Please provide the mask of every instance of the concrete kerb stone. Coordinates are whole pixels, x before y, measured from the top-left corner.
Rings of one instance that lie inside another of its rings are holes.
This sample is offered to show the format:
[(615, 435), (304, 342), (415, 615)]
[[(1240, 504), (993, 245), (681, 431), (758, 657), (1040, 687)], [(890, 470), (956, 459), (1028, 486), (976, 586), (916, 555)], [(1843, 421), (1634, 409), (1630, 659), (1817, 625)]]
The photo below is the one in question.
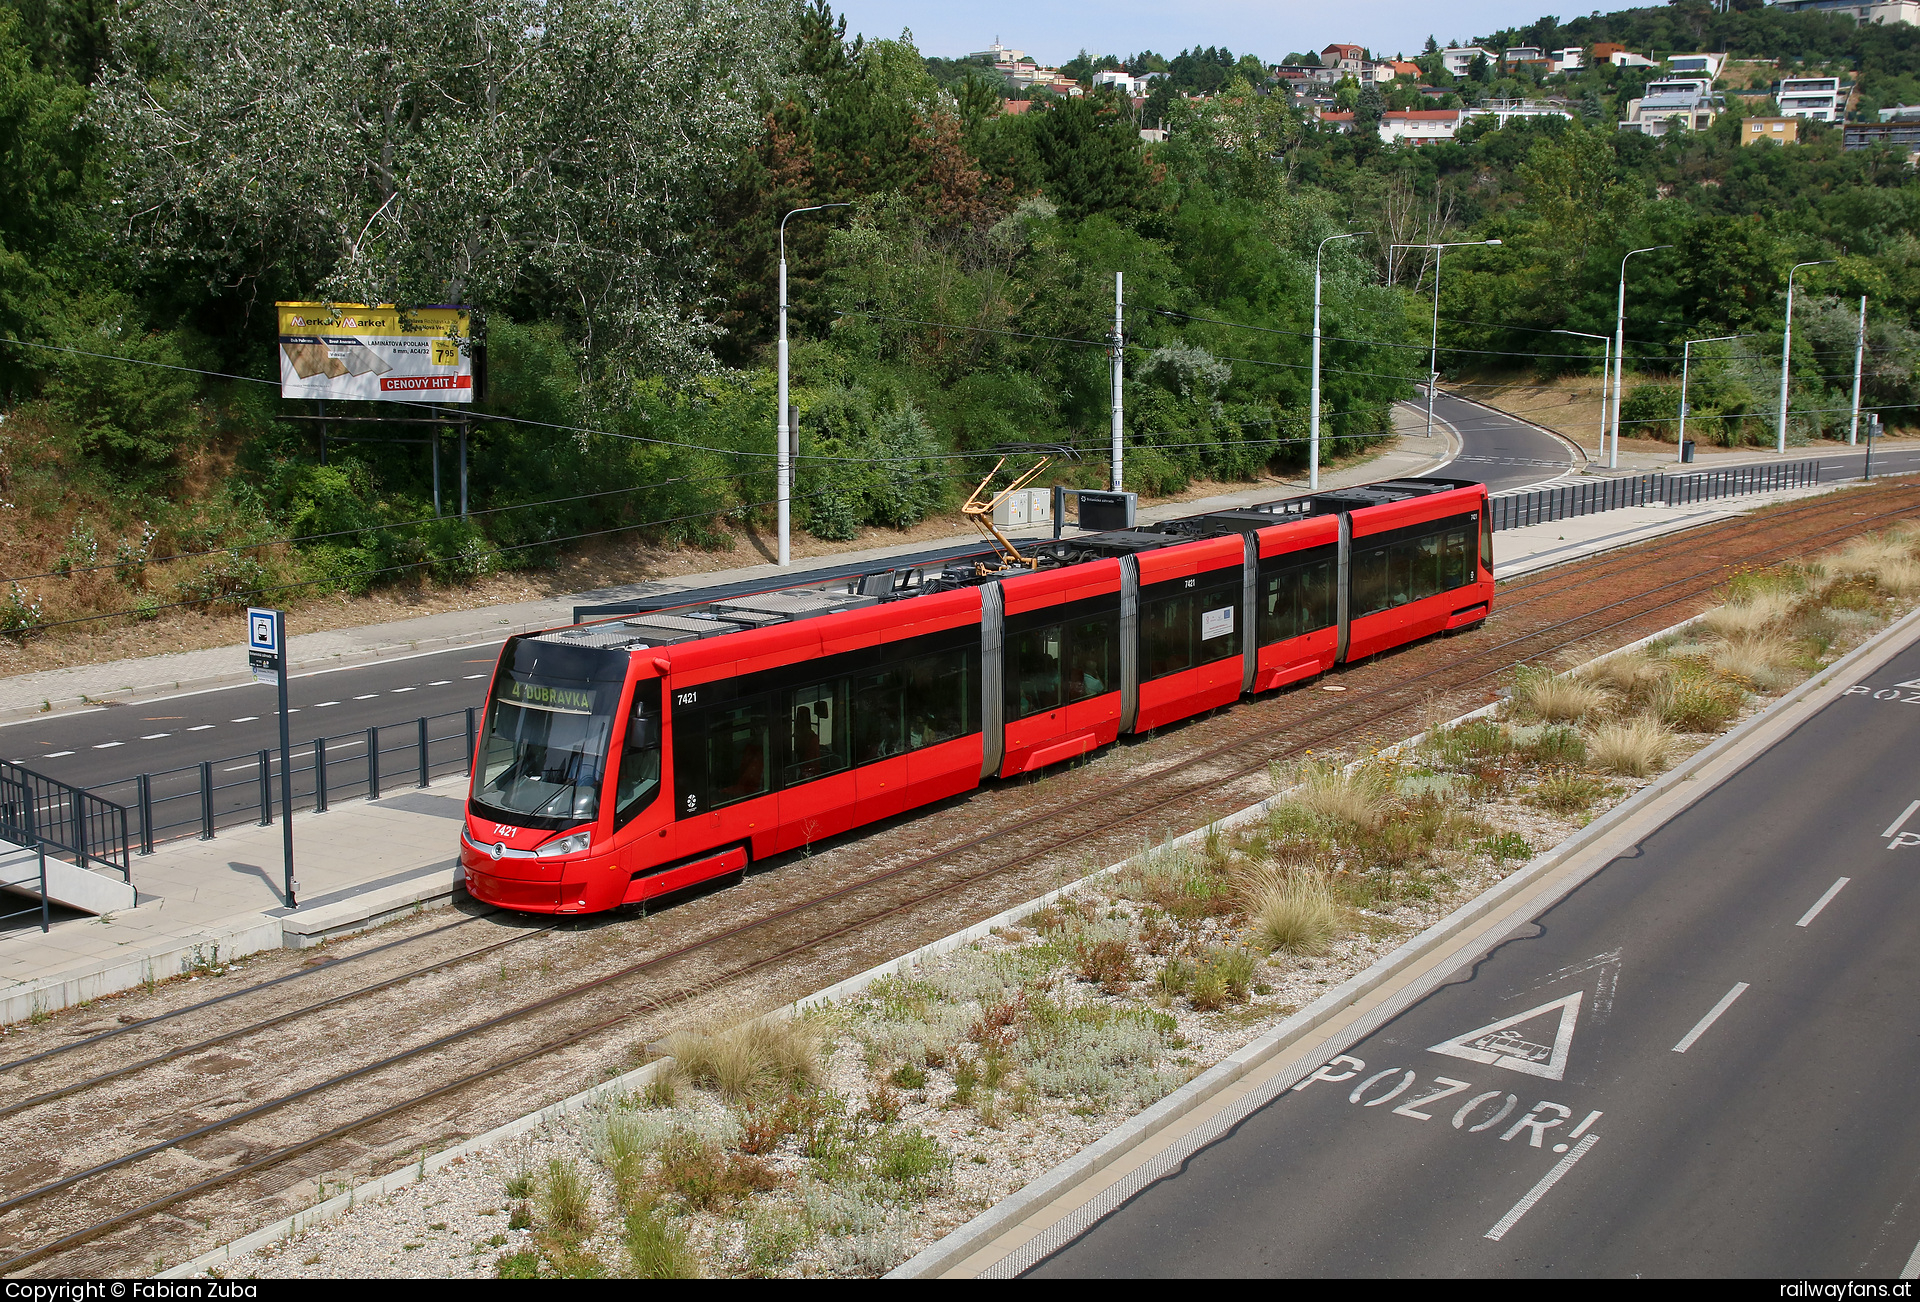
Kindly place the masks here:
[[(1916, 610), (1686, 760), (1607, 814), (1549, 850), (1291, 1018), (1046, 1175), (940, 1240), (891, 1273), (888, 1278), (931, 1278), (963, 1262), (1058, 1195), (1106, 1169), (1175, 1122), (1227, 1090), (1252, 1071), (1300, 1044), (1315, 1030), (1505, 905), (1521, 898), (1579, 851), (1626, 825), (1645, 809), (1839, 678), (1873, 668), (1900, 650), (1900, 635), (1920, 625), (1920, 610)], [(1586, 872), (1555, 884), (1559, 899), (1606, 865), (1598, 862)], [(1314, 1064), (1304, 1056), (1293, 1065), (1293, 1076), (1279, 1080), (1275, 1096)], [(1524, 899), (1532, 913), (1551, 906), (1553, 899)], [(1343, 1030), (1341, 1039), (1371, 1033), (1369, 1027)], [(1391, 1006), (1369, 1021), (1383, 1022), (1400, 1010)], [(1651, 641), (1685, 627), (1691, 620), (1642, 641)], [(1598, 663), (1630, 648), (1620, 648), (1588, 663)]]
[[(640, 1068), (597, 1085), (300, 1212), (158, 1274), (157, 1278), (177, 1278), (208, 1270), (343, 1215), (361, 1203), (384, 1197), (458, 1159), (497, 1145), (550, 1121), (645, 1088), (673, 1060), (664, 1056)], [(790, 1017), (861, 995), (883, 978), (911, 976), (921, 964), (967, 946), (1149, 856), (1203, 842), (1211, 833), (1230, 831), (1262, 817), (1284, 791), (1088, 875), (744, 1023), (748, 1025)], [(1249, 1057), (1250, 1045), (1098, 1142), (1042, 1180), (1049, 1192), (1072, 1180), (1053, 1178), (1073, 1167), (1075, 1180), (1097, 1172), (1271, 1056)], [(1273, 1034), (1311, 1029), (1302, 1022), (1323, 1005), (1342, 1007), (1353, 1000), (1338, 998), (1361, 978), (1355, 978), (1286, 1023)], [(1383, 758), (1420, 745), (1430, 733), (1423, 731), (1377, 752)], [(1491, 714), (1505, 702), (1496, 701), (1447, 721), (1448, 728)], [(1045, 1194), (1025, 1197), (1038, 1183), (982, 1215), (990, 1216), (1019, 1199), (1021, 1209), (1042, 1200)], [(893, 1273), (901, 1275), (954, 1236), (948, 1236)], [(1636, 647), (1684, 628), (1689, 620), (1632, 645)], [(1195, 1089), (1225, 1069), (1225, 1073), (1211, 1090)], [(1609, 652), (1587, 663), (1596, 663), (1632, 647)], [(955, 1234), (965, 1233), (980, 1221), (978, 1217)], [(1417, 937), (1394, 954), (1420, 942)]]
[(279, 921), (254, 915), (228, 927), (205, 930), (125, 953), (107, 964), (90, 964), (78, 974), (57, 972), (0, 991), (0, 1023), (10, 1024), (75, 1006), (152, 982), (163, 981), (192, 972), (197, 967), (218, 962), (221, 954), (230, 959), (282, 945)]

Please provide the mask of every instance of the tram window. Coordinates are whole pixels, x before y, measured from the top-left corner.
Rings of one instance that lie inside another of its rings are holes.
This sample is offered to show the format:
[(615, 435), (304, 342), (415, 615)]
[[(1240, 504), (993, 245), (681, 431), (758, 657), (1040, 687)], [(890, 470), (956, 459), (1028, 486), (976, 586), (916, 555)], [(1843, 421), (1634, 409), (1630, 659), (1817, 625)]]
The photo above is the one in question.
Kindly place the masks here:
[(1356, 618), (1390, 608), (1390, 545), (1354, 550), (1351, 561), (1351, 614)]
[(1456, 517), (1430, 524), (1414, 526), (1368, 540), (1366, 546), (1356, 546), (1352, 558), (1352, 611), (1357, 618), (1430, 597), (1474, 581), (1473, 524), (1469, 518)]
[(1441, 537), (1442, 590), (1450, 590), (1471, 584), (1475, 579), (1471, 524), (1463, 523), (1446, 531)]
[(1200, 594), (1195, 601), (1194, 645), (1196, 649), (1194, 664), (1210, 663), (1240, 654), (1242, 585), (1237, 581), (1230, 585), (1221, 585)]
[(964, 651), (957, 650), (918, 657), (904, 667), (909, 746), (915, 749), (955, 739), (974, 730), (969, 725), (971, 694), (970, 656)]
[(1259, 611), (1259, 643), (1270, 645), (1332, 626), (1337, 622), (1334, 586), (1335, 563), (1330, 559), (1292, 566), (1264, 576)]
[(880, 673), (855, 676), (850, 681), (849, 717), (854, 765), (859, 765), (902, 753), (905, 747), (903, 679), (898, 671), (888, 670)]
[(842, 700), (845, 685), (839, 681), (802, 688), (787, 694), (785, 715), (789, 731), (781, 785), (791, 786), (847, 768), (849, 743)]
[(1008, 717), (1014, 720), (1057, 708), (1061, 705), (1063, 639), (1061, 626), (1054, 625), (1014, 634), (1010, 639), (1006, 684)]
[(710, 793), (710, 807), (718, 807), (762, 794), (770, 790), (770, 698), (764, 697), (736, 705), (705, 711), (707, 785)]
[(653, 802), (660, 790), (660, 687), (657, 680), (645, 680), (636, 685), (633, 704), (619, 761), (616, 790), (616, 828), (624, 825)]
[(1490, 574), (1493, 568), (1494, 560), (1493, 535), (1491, 522), (1492, 516), (1484, 501), (1481, 513), (1478, 564), (1477, 568), (1483, 568)]
[(1071, 624), (1066, 627), (1067, 662), (1064, 678), (1065, 697), (1069, 702), (1087, 699), (1113, 690), (1116, 685), (1115, 672), (1118, 660), (1118, 629), (1116, 620), (1109, 618)]
[(1192, 594), (1184, 594), (1144, 604), (1140, 614), (1141, 660), (1141, 680), (1155, 679), (1190, 668), (1192, 662), (1191, 633), (1194, 606)]

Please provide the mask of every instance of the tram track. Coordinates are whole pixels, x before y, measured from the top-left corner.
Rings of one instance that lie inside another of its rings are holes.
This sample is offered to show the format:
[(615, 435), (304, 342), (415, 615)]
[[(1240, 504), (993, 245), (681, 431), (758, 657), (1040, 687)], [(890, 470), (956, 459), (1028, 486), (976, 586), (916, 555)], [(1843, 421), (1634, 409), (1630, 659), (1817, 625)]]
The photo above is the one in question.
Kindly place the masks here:
[[(256, 1156), (249, 1152), (242, 1163), (69, 1231), (0, 1262), (0, 1274), (79, 1249), (118, 1228), (272, 1168), (379, 1122), (385, 1121), (631, 1022), (641, 1012), (659, 1010), (685, 991), (709, 991), (856, 934), (945, 897), (1086, 844), (1132, 833), (1139, 823), (1228, 794), (1234, 782), (1263, 771), (1269, 763), (1385, 723), (1416, 706), (1433, 685), (1456, 693), (1492, 679), (1516, 664), (1537, 661), (1631, 623), (1647, 620), (1709, 591), (1732, 565), (1705, 565), (1659, 585), (1458, 655), (1438, 654), (1439, 663), (1396, 682), (1376, 694), (1301, 711), (1304, 692), (1292, 692), (1235, 707), (1247, 713), (1243, 722), (1229, 727), (1234, 736), (1117, 783), (1102, 784), (1098, 803), (1074, 798), (904, 860), (761, 916), (727, 927), (564, 990), (189, 1131), (177, 1133), (115, 1159), (0, 1199), (0, 1217), (187, 1143), (255, 1120), (325, 1091), (374, 1077), (386, 1070), (564, 1006), (637, 976), (660, 976), (664, 970), (698, 956), (721, 959), (716, 970), (625, 1004), (617, 1017), (591, 1017), (562, 1034), (513, 1051), (365, 1115)], [(1852, 516), (1844, 525), (1778, 541), (1762, 556), (1747, 552), (1740, 561), (1775, 560), (1920, 509), (1920, 491), (1889, 489), (1891, 509)], [(1811, 512), (1797, 511), (1737, 522), (1740, 528), (1713, 526), (1716, 543), (1739, 546), (1807, 518)], [(812, 916), (831, 925), (804, 928), (801, 936), (728, 961), (721, 951), (731, 942), (756, 940), (785, 923)], [(1022, 837), (1045, 824), (1060, 830), (1044, 844), (970, 868), (961, 860), (996, 843)], [(874, 901), (875, 908), (856, 909), (853, 918), (829, 919), (830, 908), (910, 876), (917, 888), (902, 898)], [(1597, 578), (1591, 571), (1568, 569), (1559, 591), (1590, 588)], [(1089, 826), (1063, 814), (1096, 803), (1125, 812), (1095, 816)], [(64, 1097), (152, 1065), (139, 1064), (92, 1082), (82, 1082), (47, 1098)], [(1408, 653), (1458, 648), (1460, 643), (1429, 642), (1394, 653), (1389, 663), (1399, 666)], [(1193, 777), (1147, 800), (1128, 799), (1179, 774)], [(1648, 563), (1644, 553), (1635, 560), (1601, 567), (1613, 577)], [(1497, 604), (1491, 627), (1518, 606), (1548, 598), (1544, 591), (1524, 603)], [(1347, 670), (1345, 676), (1379, 666), (1371, 660)], [(949, 880), (922, 880), (936, 866)], [(1666, 547), (1655, 554), (1673, 556), (1686, 549)], [(1596, 620), (1623, 610), (1619, 618), (1593, 626)], [(29, 1100), (9, 1111), (23, 1111), (42, 1100)], [(1274, 740), (1275, 724), (1287, 730), (1283, 740)], [(1545, 586), (1542, 580), (1523, 585), (1529, 591)], [(1542, 643), (1515, 655), (1508, 654), (1530, 643)], [(339, 1004), (335, 998), (306, 1011)], [(1224, 773), (1213, 769), (1224, 761), (1230, 765)]]

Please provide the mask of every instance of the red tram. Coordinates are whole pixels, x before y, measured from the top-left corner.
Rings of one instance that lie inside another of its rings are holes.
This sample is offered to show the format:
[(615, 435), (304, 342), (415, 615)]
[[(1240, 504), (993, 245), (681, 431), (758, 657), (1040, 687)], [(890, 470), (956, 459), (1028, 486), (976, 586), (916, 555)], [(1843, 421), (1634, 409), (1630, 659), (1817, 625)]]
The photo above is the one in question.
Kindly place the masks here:
[(1034, 568), (983, 577), (972, 555), (742, 595), (683, 593), (690, 603), (508, 639), (493, 679), (461, 838), (466, 885), (475, 898), (515, 910), (567, 914), (606, 910), (665, 894), (888, 816), (1050, 764), (1416, 639), (1486, 619), (1493, 596), (1491, 533), (1483, 484), (1408, 478), (1141, 527), (1019, 546)]

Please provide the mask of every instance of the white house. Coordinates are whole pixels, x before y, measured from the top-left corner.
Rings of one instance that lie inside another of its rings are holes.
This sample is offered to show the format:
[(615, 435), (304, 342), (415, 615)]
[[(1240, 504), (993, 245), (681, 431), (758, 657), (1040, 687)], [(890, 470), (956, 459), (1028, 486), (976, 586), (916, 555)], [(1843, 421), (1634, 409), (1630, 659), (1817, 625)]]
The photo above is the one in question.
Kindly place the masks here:
[(1457, 77), (1466, 75), (1476, 57), (1485, 57), (1490, 65), (1497, 66), (1499, 62), (1499, 54), (1478, 46), (1467, 47), (1450, 47), (1442, 51), (1443, 64), (1447, 72)]
[(1712, 92), (1710, 78), (1674, 78), (1647, 83), (1641, 98), (1628, 100), (1625, 119), (1619, 125), (1620, 130), (1659, 137), (1676, 128), (1702, 130), (1710, 126), (1724, 106), (1724, 101)]
[(1844, 85), (1835, 77), (1783, 78), (1775, 95), (1783, 116), (1819, 121), (1838, 121), (1843, 120), (1852, 87)]
[(1561, 104), (1535, 100), (1515, 100), (1489, 99), (1476, 106), (1466, 114), (1468, 118), (1494, 117), (1501, 128), (1514, 119), (1534, 119), (1550, 117), (1557, 117), (1571, 120), (1574, 116), (1573, 112)]
[(1585, 55), (1582, 47), (1564, 47), (1564, 48), (1548, 51), (1547, 55), (1556, 72), (1564, 72), (1582, 69), (1585, 65)]
[(1357, 79), (1364, 79), (1365, 66), (1368, 62), (1364, 47), (1350, 44), (1334, 43), (1320, 51), (1321, 64), (1342, 76), (1350, 75)]
[(1920, 25), (1920, 0), (1772, 0), (1773, 7), (1788, 12), (1800, 12), (1811, 10), (1853, 16), (1858, 24), (1905, 23), (1909, 25)]
[(1689, 54), (1677, 54), (1670, 57), (1667, 63), (1670, 73), (1675, 76), (1687, 75), (1704, 76), (1710, 81), (1718, 77), (1728, 56), (1724, 53), (1704, 52)]
[(1102, 70), (1095, 73), (1093, 79), (1095, 87), (1112, 86), (1128, 97), (1135, 97), (1147, 93), (1147, 80), (1118, 70)]
[(1461, 110), (1390, 110), (1383, 113), (1377, 129), (1383, 142), (1391, 144), (1408, 142), (1416, 146), (1454, 138), (1462, 119)]

